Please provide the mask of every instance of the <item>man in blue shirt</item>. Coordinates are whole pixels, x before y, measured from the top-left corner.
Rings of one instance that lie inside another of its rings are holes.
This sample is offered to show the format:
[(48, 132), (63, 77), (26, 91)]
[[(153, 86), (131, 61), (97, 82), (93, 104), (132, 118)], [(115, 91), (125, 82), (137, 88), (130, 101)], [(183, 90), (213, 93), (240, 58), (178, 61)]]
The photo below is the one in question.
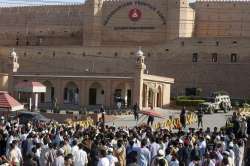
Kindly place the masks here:
[(147, 144), (147, 140), (145, 139), (143, 139), (141, 143), (141, 148), (138, 149), (138, 165), (141, 166), (149, 166), (151, 162), (151, 155), (149, 150), (146, 146)]

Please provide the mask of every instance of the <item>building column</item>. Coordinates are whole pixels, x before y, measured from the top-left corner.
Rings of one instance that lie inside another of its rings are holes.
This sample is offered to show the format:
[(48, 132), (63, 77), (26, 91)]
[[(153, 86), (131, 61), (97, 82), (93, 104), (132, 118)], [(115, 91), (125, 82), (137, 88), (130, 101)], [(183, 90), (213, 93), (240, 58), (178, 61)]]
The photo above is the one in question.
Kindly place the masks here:
[(85, 82), (85, 86), (84, 90), (86, 95), (85, 98), (85, 103), (87, 107), (89, 104), (89, 91), (90, 81), (86, 80)]
[(104, 93), (105, 97), (105, 106), (107, 107), (111, 107), (112, 105), (113, 96), (112, 85), (112, 81), (111, 80), (107, 80), (105, 83)]
[(34, 108), (36, 112), (38, 109), (38, 93), (35, 93), (35, 101), (34, 102), (35, 108)]
[(86, 89), (86, 82), (87, 81), (84, 80), (80, 81), (79, 94), (79, 105), (82, 106), (86, 106), (87, 105), (86, 100), (86, 95), (88, 95), (85, 89)]
[(127, 83), (125, 83), (124, 91), (123, 95), (124, 97), (125, 107), (127, 107), (128, 101), (127, 103), (128, 96), (127, 92), (129, 88), (128, 87)]
[(58, 79), (56, 79), (54, 89), (54, 96), (57, 101), (58, 106), (59, 105), (62, 105), (63, 103), (63, 99), (64, 95), (63, 97), (64, 91), (63, 93), (64, 89), (62, 86), (62, 80)]
[(145, 107), (148, 108), (148, 104), (149, 94), (149, 88), (150, 87), (146, 86), (145, 99)]
[(32, 108), (32, 94), (29, 99), (29, 109), (31, 112)]
[(133, 95), (133, 101), (134, 105), (136, 102), (141, 110), (142, 107), (142, 98), (143, 92), (142, 94), (143, 88), (143, 79), (139, 77), (138, 79), (138, 77), (134, 79)]
[(153, 107), (157, 107), (157, 92), (154, 92), (153, 95), (153, 104), (154, 102)]

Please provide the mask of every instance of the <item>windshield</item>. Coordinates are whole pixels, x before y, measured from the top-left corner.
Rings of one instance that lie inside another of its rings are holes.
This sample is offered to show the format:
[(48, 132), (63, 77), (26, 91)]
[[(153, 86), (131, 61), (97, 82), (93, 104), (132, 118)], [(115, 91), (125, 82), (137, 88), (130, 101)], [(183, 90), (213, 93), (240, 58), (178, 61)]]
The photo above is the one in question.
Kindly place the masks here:
[(214, 103), (215, 101), (215, 99), (214, 98), (210, 98), (209, 97), (208, 102), (210, 102)]

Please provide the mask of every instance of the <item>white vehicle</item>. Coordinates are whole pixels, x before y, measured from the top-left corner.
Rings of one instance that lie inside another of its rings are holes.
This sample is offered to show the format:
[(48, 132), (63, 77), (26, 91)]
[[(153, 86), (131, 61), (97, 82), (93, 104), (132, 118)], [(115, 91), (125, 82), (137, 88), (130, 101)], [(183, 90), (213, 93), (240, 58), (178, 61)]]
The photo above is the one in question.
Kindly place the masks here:
[(199, 109), (202, 109), (204, 112), (209, 113), (218, 112), (219, 110), (223, 110), (225, 113), (231, 110), (232, 108), (230, 98), (228, 95), (217, 95), (212, 98), (211, 98), (209, 102), (207, 102), (200, 104)]

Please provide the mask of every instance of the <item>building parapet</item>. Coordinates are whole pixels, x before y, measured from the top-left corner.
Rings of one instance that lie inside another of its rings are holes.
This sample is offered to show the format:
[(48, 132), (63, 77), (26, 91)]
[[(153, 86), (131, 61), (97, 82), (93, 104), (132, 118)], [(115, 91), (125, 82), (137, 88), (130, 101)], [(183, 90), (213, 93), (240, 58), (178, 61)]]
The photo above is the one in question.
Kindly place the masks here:
[(84, 3), (72, 2), (64, 3), (60, 3), (46, 4), (42, 3), (26, 4), (17, 4), (5, 2), (1, 2), (0, 4), (0, 8), (27, 8), (40, 7), (55, 6), (79, 6), (84, 5)]
[(174, 83), (174, 79), (172, 78), (160, 76), (145, 74), (144, 73), (143, 78), (144, 80), (153, 81), (160, 82), (169, 83), (173, 84)]

